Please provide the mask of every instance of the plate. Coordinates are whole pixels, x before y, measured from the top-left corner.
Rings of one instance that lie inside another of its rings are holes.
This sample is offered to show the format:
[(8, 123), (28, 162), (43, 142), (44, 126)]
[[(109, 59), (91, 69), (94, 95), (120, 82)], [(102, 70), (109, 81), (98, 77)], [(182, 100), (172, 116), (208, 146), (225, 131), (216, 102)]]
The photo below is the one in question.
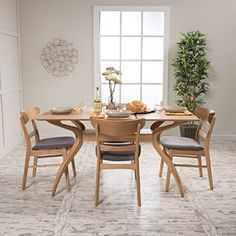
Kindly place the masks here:
[(132, 113), (131, 111), (125, 110), (110, 110), (106, 111), (106, 114), (110, 117), (118, 118), (122, 118), (130, 116)]
[(52, 114), (68, 114), (72, 112), (73, 108), (71, 107), (54, 107), (49, 109)]
[(186, 107), (176, 106), (166, 106), (163, 108), (165, 112), (179, 113), (183, 112), (182, 113), (186, 111), (188, 109)]

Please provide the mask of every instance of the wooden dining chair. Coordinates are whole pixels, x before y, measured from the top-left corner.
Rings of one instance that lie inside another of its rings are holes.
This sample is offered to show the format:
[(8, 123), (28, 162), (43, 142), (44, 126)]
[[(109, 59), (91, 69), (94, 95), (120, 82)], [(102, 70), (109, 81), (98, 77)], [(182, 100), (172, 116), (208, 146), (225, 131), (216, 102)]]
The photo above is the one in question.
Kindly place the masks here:
[[(199, 174), (201, 178), (203, 175), (202, 168), (207, 168), (209, 184), (212, 191), (213, 187), (213, 181), (212, 176), (210, 154), (209, 147), (210, 139), (215, 122), (215, 111), (202, 107), (197, 107), (195, 110), (195, 114), (199, 117), (200, 121), (195, 137), (195, 139), (185, 137), (165, 136), (161, 137), (160, 141), (164, 152), (169, 158), (173, 162), (174, 157), (194, 158), (198, 160), (198, 165), (186, 164), (182, 164), (178, 163), (173, 165), (179, 167), (197, 167), (199, 170)], [(169, 169), (167, 170), (166, 187), (166, 191), (169, 192), (170, 177), (171, 173)], [(161, 177), (163, 170), (164, 162), (165, 161), (161, 160), (159, 176)], [(202, 165), (202, 156), (206, 157), (206, 165)]]
[[(23, 176), (22, 186), (22, 190), (25, 190), (26, 186), (27, 176), (29, 168), (33, 168), (33, 177), (35, 177), (37, 168), (40, 167), (58, 166), (62, 163), (48, 164), (38, 164), (38, 159), (43, 158), (48, 158), (62, 156), (64, 160), (68, 151), (74, 143), (74, 138), (66, 136), (40, 139), (39, 132), (35, 120), (39, 113), (40, 113), (40, 109), (37, 107), (33, 107), (20, 112), (20, 119), (21, 123), (26, 144), (26, 149), (25, 162)], [(68, 167), (65, 172), (66, 182), (66, 187), (69, 192), (70, 189), (70, 183)], [(76, 171), (74, 158), (72, 162), (72, 167), (74, 176), (76, 176)], [(33, 158), (33, 164), (29, 165), (31, 155)], [(34, 138), (34, 145), (32, 145), (31, 139)]]
[(139, 158), (141, 151), (141, 147), (139, 143), (140, 135), (140, 130), (144, 127), (145, 123), (145, 119), (138, 119), (134, 120), (128, 119), (96, 119), (94, 118), (90, 121), (96, 130), (96, 140), (97, 144), (96, 149), (97, 162), (96, 179), (95, 202), (95, 206), (99, 205), (98, 204), (99, 196), (100, 174), (101, 170), (108, 169), (130, 169), (134, 170), (135, 178), (136, 179), (137, 197), (138, 206), (141, 206), (140, 183), (139, 162)]

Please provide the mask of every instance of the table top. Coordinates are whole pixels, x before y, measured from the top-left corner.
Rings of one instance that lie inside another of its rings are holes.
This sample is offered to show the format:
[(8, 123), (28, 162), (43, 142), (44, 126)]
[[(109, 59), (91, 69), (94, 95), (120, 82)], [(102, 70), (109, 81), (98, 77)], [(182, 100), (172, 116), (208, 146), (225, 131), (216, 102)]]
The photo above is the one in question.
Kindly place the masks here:
[(143, 118), (147, 120), (148, 121), (196, 121), (200, 119), (196, 116), (192, 114), (188, 115), (178, 115), (174, 114), (172, 115), (168, 114), (168, 115), (163, 111), (161, 112), (157, 112), (146, 114), (139, 114), (135, 116), (138, 118)]
[[(138, 118), (142, 119), (143, 118), (147, 121), (195, 121), (200, 120), (196, 116), (192, 114), (190, 115), (168, 115), (163, 112), (158, 111), (153, 113), (145, 114), (131, 115), (130, 118)], [(52, 113), (48, 111), (39, 115), (36, 119), (40, 121), (61, 120), (72, 120), (89, 121), (91, 116), (91, 112), (87, 111), (82, 111), (78, 112), (73, 110), (71, 113), (67, 114), (52, 114)], [(118, 118), (121, 119), (128, 119), (126, 118)], [(109, 119), (113, 119), (115, 118), (111, 118)]]

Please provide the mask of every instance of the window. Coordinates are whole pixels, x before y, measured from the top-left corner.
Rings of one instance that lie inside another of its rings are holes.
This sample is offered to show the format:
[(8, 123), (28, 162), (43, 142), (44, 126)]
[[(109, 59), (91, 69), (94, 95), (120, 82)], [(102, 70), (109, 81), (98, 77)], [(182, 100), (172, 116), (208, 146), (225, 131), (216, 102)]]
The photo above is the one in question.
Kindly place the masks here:
[(121, 70), (120, 78), (123, 85), (117, 85), (115, 93), (115, 98), (117, 102), (125, 103), (135, 99), (141, 100), (150, 107), (156, 104), (167, 103), (167, 102), (168, 54), (168, 7), (94, 7), (94, 77), (95, 87), (100, 85), (102, 101), (107, 102), (109, 94), (107, 82), (101, 75), (106, 67), (114, 67)]

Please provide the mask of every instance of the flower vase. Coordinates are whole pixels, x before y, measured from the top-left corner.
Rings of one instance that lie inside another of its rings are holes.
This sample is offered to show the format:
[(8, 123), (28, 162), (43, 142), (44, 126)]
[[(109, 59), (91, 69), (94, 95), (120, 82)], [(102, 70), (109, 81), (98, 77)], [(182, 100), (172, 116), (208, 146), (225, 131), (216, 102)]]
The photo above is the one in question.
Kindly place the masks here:
[(116, 103), (115, 103), (113, 95), (112, 95), (108, 97), (108, 103), (107, 108), (110, 110), (116, 110), (117, 108)]

